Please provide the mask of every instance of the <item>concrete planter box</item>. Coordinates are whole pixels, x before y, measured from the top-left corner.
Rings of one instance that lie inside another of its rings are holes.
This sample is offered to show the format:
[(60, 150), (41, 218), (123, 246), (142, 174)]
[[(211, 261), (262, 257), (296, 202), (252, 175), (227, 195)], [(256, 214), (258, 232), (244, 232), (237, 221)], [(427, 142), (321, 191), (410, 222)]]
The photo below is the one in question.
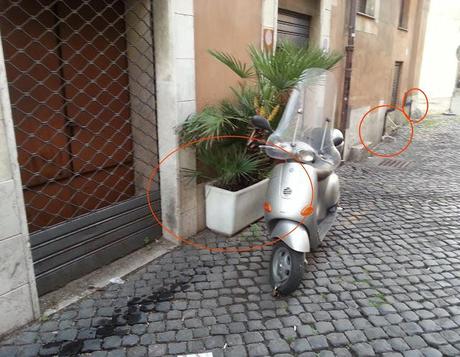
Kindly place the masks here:
[(264, 214), (263, 205), (268, 185), (268, 178), (251, 186), (235, 192), (223, 189), (207, 184), (205, 187), (206, 219), (206, 226), (213, 231), (230, 236), (241, 230), (250, 224), (261, 218)]

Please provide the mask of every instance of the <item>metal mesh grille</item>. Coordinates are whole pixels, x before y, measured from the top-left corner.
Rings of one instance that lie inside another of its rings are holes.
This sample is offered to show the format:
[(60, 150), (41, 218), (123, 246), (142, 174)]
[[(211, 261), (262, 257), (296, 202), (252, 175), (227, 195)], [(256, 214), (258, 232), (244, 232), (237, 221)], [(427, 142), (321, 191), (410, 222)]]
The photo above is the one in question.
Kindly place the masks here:
[(155, 112), (154, 66), (151, 1), (122, 1), (100, 0), (69, 1), (34, 0), (12, 1), (0, 0), (0, 28), (8, 81), (29, 229), (33, 232), (144, 193), (146, 181), (152, 167), (157, 161), (157, 138)]

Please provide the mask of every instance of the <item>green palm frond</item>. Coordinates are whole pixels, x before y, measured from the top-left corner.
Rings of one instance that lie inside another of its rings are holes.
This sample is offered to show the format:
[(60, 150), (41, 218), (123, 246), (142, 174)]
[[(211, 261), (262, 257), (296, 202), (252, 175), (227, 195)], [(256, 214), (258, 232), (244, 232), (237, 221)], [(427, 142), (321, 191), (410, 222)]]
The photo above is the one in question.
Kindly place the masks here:
[(252, 62), (260, 82), (267, 81), (279, 91), (284, 91), (292, 89), (301, 79), (302, 73), (309, 68), (319, 68), (330, 69), (343, 57), (339, 54), (334, 52), (326, 52), (319, 48), (311, 46), (307, 47), (299, 47), (289, 42), (284, 42), (279, 45), (274, 53), (266, 53), (254, 46), (250, 46), (249, 50)]
[(199, 160), (208, 167), (212, 167), (214, 174), (214, 184), (217, 186), (235, 189), (248, 186), (248, 183), (254, 183), (267, 174), (268, 166), (268, 160), (265, 155), (247, 152), (245, 145), (234, 145), (228, 146), (217, 147), (202, 153)]
[(235, 100), (225, 100), (220, 103), (220, 110), (224, 116), (234, 119), (235, 129), (235, 133), (242, 135), (248, 135), (252, 128), (250, 124), (250, 120), (256, 113), (254, 104), (254, 100), (258, 95), (257, 89), (246, 85), (242, 85), (236, 88), (231, 88), (234, 95)]
[(259, 95), (257, 89), (250, 87), (246, 85), (241, 85), (238, 89), (232, 88), (231, 89), (237, 101), (239, 109), (243, 116), (247, 118), (252, 117), (255, 113), (254, 103), (254, 99)]
[(276, 106), (279, 102), (279, 92), (276, 87), (275, 87), (266, 81), (262, 81), (259, 85), (259, 94), (263, 102), (267, 107), (267, 109), (271, 109)]
[[(237, 127), (236, 123), (241, 119), (225, 116), (219, 108), (211, 107), (207, 107), (199, 113), (194, 114), (186, 120), (182, 126), (180, 133), (181, 141), (186, 142), (208, 137), (212, 137), (226, 135), (233, 132)], [(202, 146), (210, 147), (215, 140), (211, 140), (202, 142)]]
[(219, 61), (224, 64), (241, 78), (243, 79), (250, 78), (254, 76), (254, 71), (252, 66), (245, 63), (230, 54), (225, 52), (212, 50), (208, 50), (209, 53)]

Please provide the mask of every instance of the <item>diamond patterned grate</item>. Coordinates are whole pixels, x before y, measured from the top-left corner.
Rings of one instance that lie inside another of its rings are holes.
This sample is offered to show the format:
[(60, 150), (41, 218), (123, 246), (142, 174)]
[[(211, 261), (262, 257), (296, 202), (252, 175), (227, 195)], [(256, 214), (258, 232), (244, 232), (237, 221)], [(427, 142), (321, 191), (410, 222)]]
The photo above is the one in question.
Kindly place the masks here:
[[(122, 1), (100, 0), (66, 1), (40, 0), (0, 1), (0, 31), (5, 60), (26, 208), (30, 231), (34, 232), (107, 206), (145, 193), (145, 186), (151, 169), (158, 161), (155, 103), (154, 62), (151, 2), (142, 0)], [(158, 191), (158, 179), (153, 188)]]

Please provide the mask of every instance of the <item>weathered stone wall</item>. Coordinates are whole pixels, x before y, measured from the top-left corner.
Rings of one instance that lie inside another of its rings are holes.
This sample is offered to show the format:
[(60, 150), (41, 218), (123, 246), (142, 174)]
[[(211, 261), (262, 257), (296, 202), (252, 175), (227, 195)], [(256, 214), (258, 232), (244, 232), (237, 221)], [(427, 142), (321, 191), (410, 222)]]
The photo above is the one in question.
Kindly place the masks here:
[(0, 44), (0, 224), (0, 336), (26, 323), (39, 316), (39, 309), (29, 242), (29, 238), (23, 200), (22, 187), (20, 178), (13, 124), (11, 114), (6, 75), (2, 48)]
[[(161, 161), (179, 145), (178, 129), (188, 116), (196, 111), (195, 69), (194, 2), (181, 0), (153, 0), (156, 85), (158, 138), (159, 156)], [(182, 169), (186, 168), (193, 169), (196, 164), (195, 155), (193, 149), (178, 151), (162, 163), (160, 170), (160, 179), (162, 218), (164, 226), (163, 235), (170, 240), (177, 243), (177, 235), (188, 237), (196, 233), (199, 229), (200, 212), (202, 208), (198, 203), (197, 185), (195, 181), (185, 180), (182, 176)]]

